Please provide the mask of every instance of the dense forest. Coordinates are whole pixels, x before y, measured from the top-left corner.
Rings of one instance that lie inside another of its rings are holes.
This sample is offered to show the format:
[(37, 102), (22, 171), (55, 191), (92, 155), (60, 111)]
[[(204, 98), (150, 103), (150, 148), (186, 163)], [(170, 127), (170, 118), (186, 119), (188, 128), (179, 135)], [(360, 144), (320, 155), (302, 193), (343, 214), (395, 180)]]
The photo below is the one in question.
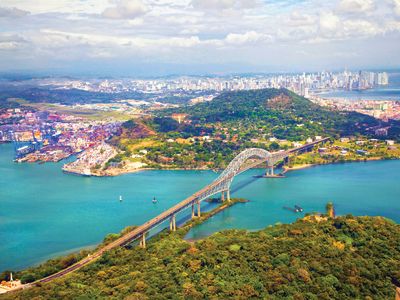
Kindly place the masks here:
[[(313, 103), (309, 100), (294, 93), (286, 89), (264, 89), (258, 90), (227, 92), (222, 94), (214, 99), (213, 101), (201, 103), (191, 106), (183, 107), (168, 111), (164, 114), (174, 112), (187, 113), (195, 123), (213, 123), (220, 122), (234, 125), (241, 124), (246, 127), (249, 122), (260, 127), (266, 127), (277, 137), (291, 140), (305, 138), (310, 135), (321, 134), (336, 136), (345, 136), (361, 134), (368, 135), (374, 135), (367, 129), (379, 125), (381, 121), (369, 116), (354, 112), (339, 112), (325, 108)], [(397, 123), (393, 125), (400, 126)]]
[(389, 220), (381, 217), (360, 217), (345, 216), (334, 219), (301, 219), (291, 225), (277, 224), (256, 232), (250, 232), (242, 230), (230, 230), (217, 233), (205, 239), (193, 242), (186, 241), (182, 238), (186, 231), (185, 227), (172, 234), (164, 233), (150, 240), (146, 250), (136, 247), (115, 249), (107, 253), (99, 260), (71, 275), (48, 284), (1, 296), (2, 299), (215, 299), (393, 299), (395, 290), (392, 283), (400, 280), (400, 226)]

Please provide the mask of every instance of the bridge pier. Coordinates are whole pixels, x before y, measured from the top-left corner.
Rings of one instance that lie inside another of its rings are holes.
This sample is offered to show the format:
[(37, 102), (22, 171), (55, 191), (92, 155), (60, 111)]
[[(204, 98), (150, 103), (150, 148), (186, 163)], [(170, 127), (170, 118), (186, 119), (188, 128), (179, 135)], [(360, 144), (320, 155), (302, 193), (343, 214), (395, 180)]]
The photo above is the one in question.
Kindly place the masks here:
[(194, 219), (195, 215), (195, 211), (194, 202), (192, 202), (191, 209), (191, 219)]
[(172, 215), (170, 219), (170, 231), (176, 231), (176, 219), (175, 215)]
[(226, 198), (229, 203), (231, 199), (230, 198), (230, 191), (228, 188), (226, 191)]
[(143, 233), (141, 237), (141, 239), (139, 243), (140, 247), (142, 248), (146, 248), (146, 239), (145, 234), (147, 233)]
[(224, 202), (225, 200), (225, 193), (223, 190), (221, 193), (221, 202)]
[(201, 215), (201, 206), (200, 201), (197, 201), (197, 217), (200, 217)]
[(285, 156), (283, 163), (284, 165), (288, 165), (289, 163), (289, 156), (287, 156), (286, 158)]
[(267, 166), (265, 176), (268, 177), (273, 177), (274, 175), (274, 167), (273, 165), (271, 166)]
[(265, 175), (259, 177), (268, 178), (282, 178), (285, 176), (282, 174), (275, 174), (274, 171), (274, 166), (268, 166), (267, 164)]

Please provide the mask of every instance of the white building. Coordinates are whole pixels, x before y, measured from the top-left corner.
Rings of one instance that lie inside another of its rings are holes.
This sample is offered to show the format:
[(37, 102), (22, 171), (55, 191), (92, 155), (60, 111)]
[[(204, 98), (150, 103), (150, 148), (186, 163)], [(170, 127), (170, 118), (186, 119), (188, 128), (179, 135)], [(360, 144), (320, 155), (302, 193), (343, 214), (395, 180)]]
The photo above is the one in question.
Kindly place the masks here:
[(392, 146), (396, 143), (392, 140), (386, 140), (386, 144), (390, 146)]

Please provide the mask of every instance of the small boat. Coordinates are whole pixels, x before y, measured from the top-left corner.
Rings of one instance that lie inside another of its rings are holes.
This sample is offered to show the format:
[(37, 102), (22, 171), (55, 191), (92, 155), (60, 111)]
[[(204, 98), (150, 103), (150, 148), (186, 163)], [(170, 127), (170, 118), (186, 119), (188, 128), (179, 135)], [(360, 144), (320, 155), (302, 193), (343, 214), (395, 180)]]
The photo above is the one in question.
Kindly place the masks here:
[(289, 210), (296, 213), (300, 211), (299, 210), (295, 208), (284, 206), (283, 209)]
[(152, 200), (153, 203), (157, 203), (157, 200), (154, 196)]
[(303, 208), (297, 205), (293, 206), (300, 212), (303, 212)]
[(122, 195), (119, 196), (119, 201), (122, 202), (123, 200)]

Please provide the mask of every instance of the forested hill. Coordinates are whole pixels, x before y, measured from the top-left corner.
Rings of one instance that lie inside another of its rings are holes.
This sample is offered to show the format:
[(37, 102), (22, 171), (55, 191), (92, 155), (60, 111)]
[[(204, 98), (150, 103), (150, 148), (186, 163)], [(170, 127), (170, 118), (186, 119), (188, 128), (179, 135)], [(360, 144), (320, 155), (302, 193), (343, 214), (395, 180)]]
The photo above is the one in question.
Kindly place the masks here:
[(368, 128), (378, 126), (381, 122), (372, 117), (354, 112), (341, 112), (335, 111), (325, 108), (313, 103), (309, 100), (285, 89), (263, 89), (261, 90), (237, 91), (223, 93), (211, 101), (176, 109), (167, 113), (176, 112), (187, 113), (194, 122), (205, 123), (245, 121), (250, 121), (271, 128), (274, 134), (284, 137), (285, 135), (289, 138), (296, 135), (296, 131), (301, 131), (298, 127), (304, 126), (311, 133), (329, 134), (335, 136), (340, 136), (360, 134), (374, 134)]
[[(231, 230), (217, 233), (206, 239), (190, 243), (181, 238), (186, 232), (183, 228), (172, 234), (164, 234), (149, 241), (147, 250), (136, 247), (131, 249), (123, 247), (109, 251), (101, 258), (90, 265), (62, 279), (18, 292), (2, 295), (0, 299), (174, 299), (346, 299), (395, 299), (395, 286), (391, 283), (400, 281), (400, 226), (382, 217), (355, 217), (348, 216), (335, 219), (309, 221), (301, 220), (289, 225), (278, 225), (255, 232), (249, 232), (242, 230)], [(26, 272), (25, 276), (29, 276), (29, 272), (45, 271), (52, 266), (46, 265)]]
[[(309, 100), (285, 89), (262, 89), (260, 90), (255, 90), (226, 92), (218, 96), (210, 102), (205, 102), (197, 104), (193, 106), (182, 109), (191, 115), (195, 119), (203, 119), (208, 122), (223, 121), (249, 117), (256, 118), (264, 118), (269, 116), (273, 117), (274, 115), (281, 116), (292, 115), (293, 118), (307, 118), (314, 117), (318, 118), (321, 114), (332, 114), (332, 111), (321, 107), (313, 103)], [(375, 118), (366, 118), (372, 120)]]

